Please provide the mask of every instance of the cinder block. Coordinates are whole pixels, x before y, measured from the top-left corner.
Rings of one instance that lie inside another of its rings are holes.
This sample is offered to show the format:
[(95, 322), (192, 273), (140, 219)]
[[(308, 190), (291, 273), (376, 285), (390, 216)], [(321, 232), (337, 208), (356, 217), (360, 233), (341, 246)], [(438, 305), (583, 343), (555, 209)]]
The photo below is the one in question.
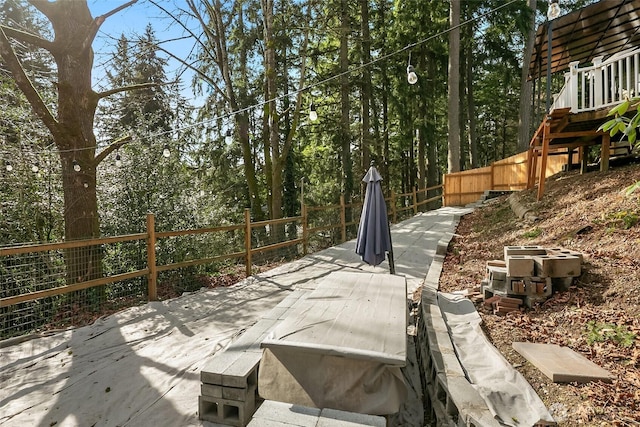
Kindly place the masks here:
[(226, 387), (247, 388), (253, 385), (257, 384), (257, 372), (261, 357), (261, 353), (246, 351), (235, 361), (228, 367), (224, 371), (222, 375), (222, 385)]
[(581, 275), (581, 262), (579, 257), (571, 255), (561, 255), (544, 255), (534, 256), (533, 259), (535, 264), (536, 276), (543, 277), (557, 278), (558, 277), (576, 277)]
[(572, 277), (563, 277), (559, 278), (552, 278), (552, 286), (554, 291), (568, 291), (574, 280), (574, 278)]
[(505, 267), (501, 267), (491, 266), (487, 265), (487, 276), (490, 282), (498, 280), (499, 281), (505, 281), (507, 276), (507, 268)]
[(253, 388), (253, 393), (249, 393), (249, 400), (245, 401), (237, 401), (207, 396), (199, 396), (199, 417), (201, 420), (238, 427), (246, 427), (256, 409), (255, 392)]
[(547, 255), (562, 255), (575, 256), (579, 258), (580, 258), (580, 262), (583, 263), (584, 261), (584, 257), (583, 253), (580, 252), (567, 249), (558, 247), (554, 247), (556, 248), (547, 248)]
[(509, 256), (514, 255), (544, 255), (547, 253), (545, 248), (541, 246), (504, 246), (504, 259), (506, 260)]
[(205, 384), (201, 384), (201, 395), (209, 397), (217, 398), (221, 398), (223, 397), (222, 392), (223, 387), (221, 385)]
[(250, 400), (255, 397), (257, 385), (253, 385), (248, 388), (222, 387), (221, 386), (222, 398), (225, 399), (237, 401), (246, 401)]
[(487, 266), (500, 267), (506, 267), (506, 262), (503, 260), (489, 260), (491, 261), (487, 261)]
[(508, 276), (513, 277), (529, 277), (534, 276), (534, 259), (529, 255), (511, 255), (506, 258), (506, 271)]
[(506, 280), (493, 280), (492, 282), (491, 280), (489, 287), (495, 291), (500, 292), (505, 292), (506, 290)]
[(205, 364), (201, 372), (201, 379), (202, 383), (211, 384), (222, 385), (222, 375), (225, 370), (238, 359), (245, 352), (227, 349), (217, 353), (210, 359)]

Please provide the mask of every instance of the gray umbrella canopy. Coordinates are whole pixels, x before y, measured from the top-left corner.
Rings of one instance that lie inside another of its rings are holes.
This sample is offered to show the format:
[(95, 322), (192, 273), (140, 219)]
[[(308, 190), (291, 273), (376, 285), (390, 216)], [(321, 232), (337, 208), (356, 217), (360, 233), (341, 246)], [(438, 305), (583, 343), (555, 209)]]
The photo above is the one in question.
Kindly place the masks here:
[(356, 242), (356, 253), (362, 257), (363, 261), (371, 265), (375, 266), (381, 263), (385, 258), (385, 253), (389, 252), (389, 261), (391, 273), (395, 273), (393, 262), (393, 253), (386, 206), (381, 186), (382, 177), (374, 166), (371, 166), (362, 180), (367, 183), (366, 192), (360, 220)]

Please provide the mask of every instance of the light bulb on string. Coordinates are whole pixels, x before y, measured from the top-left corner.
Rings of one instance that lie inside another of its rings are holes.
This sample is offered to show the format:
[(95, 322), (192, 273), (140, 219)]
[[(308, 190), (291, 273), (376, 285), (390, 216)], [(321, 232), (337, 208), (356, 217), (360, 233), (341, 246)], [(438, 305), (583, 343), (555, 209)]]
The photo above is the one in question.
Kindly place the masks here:
[(412, 85), (416, 84), (418, 79), (415, 69), (411, 63), (411, 53), (409, 53), (409, 56), (407, 68), (407, 79), (408, 83)]
[(309, 117), (310, 120), (312, 121), (316, 121), (318, 118), (318, 116), (314, 102), (312, 102), (310, 106)]
[(412, 85), (416, 84), (418, 79), (414, 67), (410, 64), (407, 68), (407, 79), (408, 83)]
[(13, 171), (13, 167), (10, 161), (5, 161), (5, 168), (7, 172), (9, 172)]
[(32, 165), (31, 169), (33, 173), (37, 173), (39, 170), (39, 165), (36, 163)]
[(560, 8), (558, 0), (551, 0), (547, 14), (547, 16), (549, 20), (553, 20), (557, 18), (560, 14)]
[(120, 152), (116, 152), (115, 161), (115, 166), (117, 167), (121, 167), (122, 165), (121, 157), (119, 153)]
[(171, 154), (170, 149), (168, 144), (165, 144), (163, 149), (162, 154), (165, 158), (169, 158)]
[(82, 168), (81, 167), (79, 163), (74, 159), (72, 163), (73, 163), (73, 167), (74, 171), (79, 172), (80, 172)]
[(227, 144), (231, 144), (233, 141), (232, 133), (231, 129), (227, 129), (225, 137), (225, 141)]

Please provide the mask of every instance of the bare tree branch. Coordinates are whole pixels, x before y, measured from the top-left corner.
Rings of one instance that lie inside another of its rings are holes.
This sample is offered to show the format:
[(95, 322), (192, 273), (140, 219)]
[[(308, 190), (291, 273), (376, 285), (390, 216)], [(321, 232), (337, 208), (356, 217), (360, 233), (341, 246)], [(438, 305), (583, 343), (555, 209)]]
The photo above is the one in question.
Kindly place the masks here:
[(118, 149), (125, 144), (132, 141), (132, 138), (129, 134), (123, 137), (116, 140), (99, 153), (94, 159), (94, 163), (96, 166), (102, 162), (106, 157), (114, 151)]
[(36, 35), (23, 31), (9, 27), (5, 26), (0, 26), (7, 36), (36, 46), (47, 50), (51, 51), (53, 47), (53, 43)]
[(15, 53), (7, 37), (3, 27), (0, 27), (0, 54), (4, 60), (7, 67), (11, 72), (17, 85), (25, 95), (30, 104), (37, 115), (43, 122), (51, 132), (54, 138), (59, 137), (61, 133), (58, 122), (43, 100), (40, 95), (31, 82)]
[(115, 88), (102, 92), (96, 93), (96, 97), (98, 100), (109, 96), (117, 93), (136, 90), (155, 87), (160, 87), (160, 86), (173, 84), (173, 82), (168, 83), (163, 83), (165, 84), (157, 83), (145, 83), (126, 86)]
[(163, 52), (182, 64), (196, 73), (204, 80), (214, 88), (224, 99), (228, 101), (228, 97), (224, 90), (222, 90), (216, 82), (212, 78), (201, 71), (201, 70), (189, 63), (167, 50), (161, 47), (156, 45), (155, 47), (159, 50)]
[[(227, 101), (229, 100), (227, 93), (209, 76), (205, 74), (191, 63), (186, 62), (184, 59), (178, 57), (167, 50), (159, 46), (155, 47), (182, 64), (187, 68), (193, 71), (210, 85)], [(148, 0), (153, 4), (174, 20), (178, 24), (199, 44), (203, 52), (210, 54), (211, 52), (195, 33), (188, 28), (179, 18), (162, 6), (155, 0)], [(204, 21), (196, 6), (193, 2), (188, 0), (187, 4), (192, 13), (192, 16), (199, 21), (201, 27), (206, 34), (209, 40), (215, 40), (215, 38)], [(219, 58), (212, 56), (211, 59), (221, 68)]]
[(106, 13), (95, 18), (94, 19), (84, 40), (82, 46), (83, 51), (90, 48), (100, 27), (104, 22), (107, 18), (132, 5), (136, 3), (139, 0), (130, 0), (130, 1)]

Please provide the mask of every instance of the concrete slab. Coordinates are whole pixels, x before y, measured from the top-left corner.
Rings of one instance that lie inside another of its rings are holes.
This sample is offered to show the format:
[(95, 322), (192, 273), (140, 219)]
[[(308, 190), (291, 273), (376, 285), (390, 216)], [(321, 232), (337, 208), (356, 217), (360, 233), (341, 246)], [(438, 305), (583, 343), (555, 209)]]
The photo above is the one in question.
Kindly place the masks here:
[[(201, 373), (214, 355), (229, 345), (245, 351), (262, 351), (256, 344), (267, 330), (270, 322), (276, 323), (281, 313), (271, 310), (284, 300), (282, 307), (290, 306), (316, 288), (318, 282), (332, 271), (370, 272), (389, 275), (387, 261), (375, 267), (365, 264), (355, 252), (355, 239), (254, 276), (230, 287), (196, 292), (173, 300), (151, 303), (121, 311), (96, 321), (93, 325), (34, 339), (2, 348), (0, 360), (0, 425), (11, 427), (54, 425), (63, 427), (80, 425), (193, 426), (211, 426), (209, 422), (198, 420), (197, 397), (201, 391)], [(443, 208), (421, 214), (391, 227), (397, 275), (406, 277), (410, 294), (423, 282), (440, 244), (450, 238), (458, 218), (472, 209)], [(262, 319), (265, 331), (251, 336), (258, 328), (250, 328)], [(218, 394), (220, 390), (211, 388), (211, 394)], [(432, 278), (437, 290), (437, 275)]]
[(316, 427), (354, 427), (361, 426), (386, 427), (386, 421), (384, 417), (361, 414), (330, 409), (323, 409), (319, 420)]
[(613, 376), (608, 371), (600, 367), (583, 356), (567, 347), (563, 347), (553, 344), (544, 344), (524, 342), (514, 342), (512, 345), (513, 348), (554, 382), (577, 382), (582, 383), (599, 380), (607, 382), (611, 382)]
[(274, 401), (265, 400), (255, 413), (248, 427), (261, 427), (275, 425), (297, 426), (304, 427), (315, 427), (321, 412), (320, 409)]

